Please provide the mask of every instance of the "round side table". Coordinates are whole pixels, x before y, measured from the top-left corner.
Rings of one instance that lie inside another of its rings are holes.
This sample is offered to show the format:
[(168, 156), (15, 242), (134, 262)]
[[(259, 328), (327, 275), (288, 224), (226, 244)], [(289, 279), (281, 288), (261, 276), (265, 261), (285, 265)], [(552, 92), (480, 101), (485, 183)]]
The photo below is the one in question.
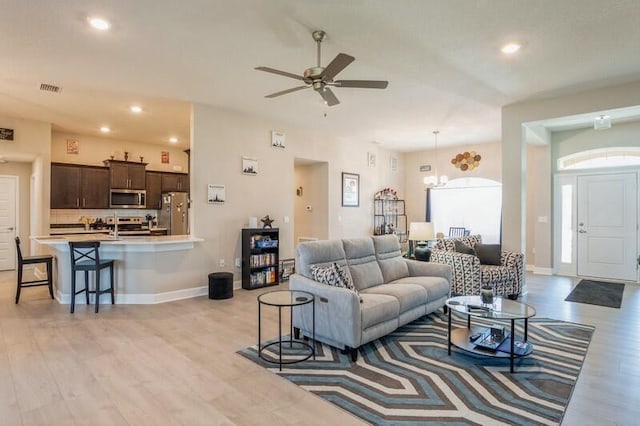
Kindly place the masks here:
[[(306, 360), (312, 357), (315, 361), (315, 308), (314, 295), (310, 293), (302, 291), (282, 290), (278, 290), (261, 294), (258, 298), (258, 354), (260, 358), (267, 362), (278, 364), (281, 372), (282, 365), (298, 363)], [(312, 311), (312, 343), (294, 339), (293, 332), (293, 309), (301, 307), (311, 303)], [(278, 340), (264, 345), (262, 343), (261, 327), (262, 305), (278, 307)], [(310, 351), (303, 357), (283, 361), (282, 356), (284, 344), (288, 344), (292, 349), (294, 344), (304, 346)], [(283, 308), (290, 308), (290, 333), (289, 338), (283, 341), (282, 334), (282, 312)], [(278, 356), (277, 362), (262, 355), (265, 349), (274, 346), (277, 348)]]

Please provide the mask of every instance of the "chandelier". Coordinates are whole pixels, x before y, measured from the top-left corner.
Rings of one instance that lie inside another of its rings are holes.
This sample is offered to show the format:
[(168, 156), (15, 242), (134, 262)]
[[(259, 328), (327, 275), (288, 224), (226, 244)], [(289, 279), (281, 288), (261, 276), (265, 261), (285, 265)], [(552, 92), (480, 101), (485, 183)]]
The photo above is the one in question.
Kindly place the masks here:
[(440, 131), (437, 130), (433, 131), (435, 142), (435, 159), (434, 163), (435, 163), (434, 169), (435, 175), (430, 175), (424, 177), (423, 181), (426, 187), (429, 188), (441, 187), (447, 184), (448, 180), (447, 176), (444, 175), (440, 176), (438, 174), (437, 163), (438, 165), (438, 154), (437, 137)]

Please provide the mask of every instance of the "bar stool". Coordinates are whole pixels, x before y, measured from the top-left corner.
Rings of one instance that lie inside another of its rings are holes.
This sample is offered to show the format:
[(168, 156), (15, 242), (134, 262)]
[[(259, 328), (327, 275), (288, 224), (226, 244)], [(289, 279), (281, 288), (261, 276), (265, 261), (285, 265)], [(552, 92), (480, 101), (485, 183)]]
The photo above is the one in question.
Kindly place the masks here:
[[(101, 295), (108, 292), (111, 294), (111, 303), (115, 304), (114, 295), (114, 260), (101, 260), (99, 253), (100, 241), (88, 241), (86, 242), (69, 242), (72, 278), (71, 276), (71, 301), (70, 312), (74, 314), (76, 295), (85, 292), (87, 306), (89, 303), (89, 293), (94, 293), (96, 298), (95, 303), (95, 313), (99, 312), (99, 300)], [(110, 278), (110, 288), (101, 290), (100, 285), (100, 272), (107, 267), (109, 268)], [(85, 288), (76, 292), (76, 271), (84, 271), (85, 279)], [(95, 280), (95, 290), (89, 290), (89, 272), (94, 270)]]
[[(22, 287), (34, 287), (47, 285), (49, 288), (49, 292), (52, 299), (54, 299), (52, 285), (52, 266), (53, 256), (49, 255), (43, 255), (23, 257), (21, 252), (20, 243), (20, 237), (15, 238), (18, 261), (17, 284), (15, 303), (18, 305)], [(23, 266), (27, 264), (38, 264), (41, 263), (46, 263), (47, 277), (48, 278), (40, 280), (23, 281)]]

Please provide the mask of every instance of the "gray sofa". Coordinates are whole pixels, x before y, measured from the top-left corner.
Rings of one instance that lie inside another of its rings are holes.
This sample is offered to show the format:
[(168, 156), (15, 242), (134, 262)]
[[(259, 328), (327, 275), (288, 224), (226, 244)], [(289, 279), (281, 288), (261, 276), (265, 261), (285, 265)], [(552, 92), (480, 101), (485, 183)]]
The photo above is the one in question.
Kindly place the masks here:
[[(313, 241), (300, 243), (296, 252), (296, 273), (290, 277), (290, 289), (306, 291), (315, 295), (316, 323), (316, 339), (350, 353), (353, 360), (357, 359), (357, 348), (389, 333), (402, 326), (443, 306), (450, 293), (451, 271), (449, 266), (412, 260), (403, 258), (398, 240), (394, 234), (353, 239)], [(327, 285), (313, 280), (311, 270), (314, 265), (327, 266), (335, 263), (349, 271), (357, 292), (344, 288)], [(310, 336), (312, 329), (312, 309), (302, 308), (293, 311), (293, 325), (297, 336), (301, 330), (305, 336)]]

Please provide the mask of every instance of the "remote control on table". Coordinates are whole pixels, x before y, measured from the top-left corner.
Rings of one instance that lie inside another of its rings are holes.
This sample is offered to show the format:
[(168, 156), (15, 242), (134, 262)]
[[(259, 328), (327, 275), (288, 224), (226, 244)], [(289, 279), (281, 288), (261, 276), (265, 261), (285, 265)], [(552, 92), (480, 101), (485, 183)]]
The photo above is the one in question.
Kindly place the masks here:
[(483, 310), (487, 311), (491, 309), (490, 308), (480, 305), (469, 304), (468, 306), (467, 304), (467, 309), (472, 310)]

